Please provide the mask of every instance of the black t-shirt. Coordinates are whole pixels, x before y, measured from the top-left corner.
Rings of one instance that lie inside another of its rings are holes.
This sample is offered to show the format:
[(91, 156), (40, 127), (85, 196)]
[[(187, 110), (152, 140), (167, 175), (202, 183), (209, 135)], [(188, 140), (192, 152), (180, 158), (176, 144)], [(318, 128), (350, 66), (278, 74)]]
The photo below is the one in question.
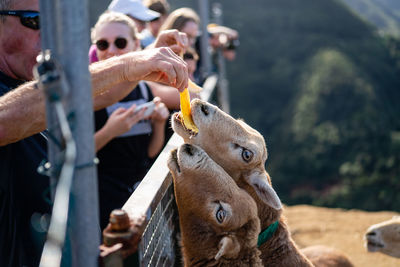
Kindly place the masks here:
[[(109, 213), (116, 208), (121, 208), (132, 193), (135, 185), (144, 177), (152, 163), (151, 159), (148, 158), (147, 153), (152, 131), (150, 120), (143, 120), (133, 126), (131, 130), (124, 134), (113, 139), (97, 152), (97, 156), (99, 160), (98, 169), (100, 209), (100, 222), (102, 229), (107, 225)], [(134, 104), (138, 105), (152, 100), (153, 96), (146, 83), (140, 82), (140, 84), (127, 96), (119, 102), (104, 109), (95, 112), (95, 127), (97, 131), (104, 126), (111, 113), (120, 107), (129, 108)]]
[[(47, 151), (46, 138), (41, 134), (37, 134), (21, 141), (4, 146), (0, 146), (0, 266), (37, 266), (39, 262), (41, 253), (45, 238), (45, 232), (40, 226), (40, 219), (45, 214), (50, 213), (51, 208), (49, 196), (49, 180), (47, 176), (41, 175), (36, 171), (42, 160), (47, 160)], [(0, 97), (24, 82), (16, 80), (9, 77), (0, 72)]]

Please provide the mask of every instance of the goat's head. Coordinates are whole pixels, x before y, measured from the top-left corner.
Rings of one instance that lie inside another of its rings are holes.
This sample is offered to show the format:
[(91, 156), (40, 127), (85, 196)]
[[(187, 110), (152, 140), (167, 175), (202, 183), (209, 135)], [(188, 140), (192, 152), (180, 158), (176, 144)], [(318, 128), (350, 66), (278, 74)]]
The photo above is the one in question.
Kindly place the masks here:
[[(226, 171), (236, 182), (240, 187), (245, 188), (251, 195), (255, 192), (262, 201), (276, 210), (280, 210), (282, 207), (280, 200), (273, 188), (268, 174), (265, 169), (265, 163), (267, 159), (267, 151), (264, 139), (260, 133), (252, 128), (243, 121), (235, 119), (215, 106), (199, 99), (196, 99), (191, 102), (191, 111), (194, 122), (200, 131), (195, 135), (185, 129), (178, 113), (174, 114), (172, 121), (172, 126), (175, 132), (181, 136), (186, 143), (197, 145), (204, 149), (209, 156)], [(249, 185), (253, 191), (247, 189)]]
[(198, 258), (213, 260), (237, 258), (243, 251), (257, 246), (257, 239), (260, 229), (260, 224), (257, 214), (257, 207), (253, 199), (242, 189), (238, 187), (232, 178), (199, 147), (189, 144), (185, 144), (172, 152), (168, 160), (168, 165), (173, 177), (176, 202), (178, 207), (184, 253)]
[(380, 252), (400, 259), (400, 215), (389, 220), (370, 226), (365, 235), (365, 246), (369, 252)]

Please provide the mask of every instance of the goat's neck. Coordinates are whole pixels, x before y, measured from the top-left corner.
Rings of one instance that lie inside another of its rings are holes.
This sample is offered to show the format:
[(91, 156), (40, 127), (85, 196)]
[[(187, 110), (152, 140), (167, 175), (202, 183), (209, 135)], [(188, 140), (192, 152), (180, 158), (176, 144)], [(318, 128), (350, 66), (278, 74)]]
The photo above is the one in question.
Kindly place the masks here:
[(279, 220), (279, 225), (272, 237), (259, 247), (261, 254), (261, 258), (265, 266), (293, 266), (306, 267), (313, 266), (311, 262), (300, 252), (292, 238), (286, 224), (284, 216), (282, 214), (282, 210), (276, 210), (268, 206), (260, 199), (254, 195), (258, 208), (259, 216), (261, 224), (261, 231), (265, 230), (269, 226), (276, 221)]
[(279, 225), (277, 230), (271, 238), (259, 247), (261, 254), (261, 258), (265, 266), (295, 266), (306, 267), (313, 266), (311, 262), (300, 252), (295, 243), (292, 239), (289, 231), (285, 222), (283, 218), (279, 218)]
[(250, 194), (256, 202), (261, 226), (261, 231), (263, 231), (273, 223), (278, 220), (279, 221), (279, 225), (272, 237), (258, 248), (261, 252), (261, 256), (264, 266), (287, 266), (306, 267), (313, 266), (311, 262), (300, 252), (292, 238), (282, 215), (282, 210), (276, 210), (267, 205), (263, 200), (261, 200), (253, 188), (247, 182), (241, 182), (246, 180), (244, 179), (238, 179), (238, 185)]
[(260, 220), (261, 231), (265, 230), (265, 229), (273, 223), (281, 218), (282, 210), (276, 210), (272, 208), (267, 205), (260, 199), (259, 199), (257, 195), (255, 199), (257, 204), (258, 211), (258, 215)]

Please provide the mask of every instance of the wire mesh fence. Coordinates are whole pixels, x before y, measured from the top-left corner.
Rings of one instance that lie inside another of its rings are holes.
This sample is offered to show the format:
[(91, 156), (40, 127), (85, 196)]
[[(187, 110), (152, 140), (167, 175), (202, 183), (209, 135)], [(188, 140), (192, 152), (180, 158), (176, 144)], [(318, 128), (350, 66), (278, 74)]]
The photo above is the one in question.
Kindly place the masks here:
[(178, 215), (174, 197), (172, 182), (167, 188), (161, 200), (157, 206), (150, 219), (147, 226), (144, 231), (138, 250), (140, 266), (174, 266), (176, 262), (176, 258), (179, 258), (179, 250), (177, 250), (177, 235), (179, 232), (179, 224), (176, 219)]

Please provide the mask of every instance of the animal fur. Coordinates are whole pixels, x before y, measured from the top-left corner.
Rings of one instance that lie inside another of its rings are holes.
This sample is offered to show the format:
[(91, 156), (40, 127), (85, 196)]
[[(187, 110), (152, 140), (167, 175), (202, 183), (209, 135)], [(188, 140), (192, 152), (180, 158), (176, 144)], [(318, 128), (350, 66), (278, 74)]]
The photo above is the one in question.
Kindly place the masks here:
[(191, 101), (191, 110), (193, 121), (200, 130), (195, 136), (186, 130), (178, 113), (173, 116), (172, 123), (173, 130), (184, 139), (185, 143), (198, 145), (205, 150), (207, 154), (229, 174), (239, 187), (249, 193), (256, 203), (261, 224), (261, 229), (265, 229), (278, 219), (279, 225), (277, 230), (270, 240), (260, 246), (262, 260), (265, 266), (313, 266), (311, 262), (300, 252), (291, 236), (282, 214), (282, 203), (272, 186), (270, 177), (265, 169), (265, 163), (267, 159), (267, 150), (263, 136), (257, 131), (241, 120), (236, 120), (215, 106), (199, 99)]
[(257, 248), (257, 240), (260, 229), (260, 222), (258, 218), (256, 205), (253, 199), (243, 190), (238, 187), (229, 175), (206, 154), (200, 147), (185, 144), (176, 150), (172, 151), (168, 161), (168, 165), (173, 177), (175, 197), (178, 209), (181, 232), (182, 252), (185, 266), (262, 266), (260, 252)]

